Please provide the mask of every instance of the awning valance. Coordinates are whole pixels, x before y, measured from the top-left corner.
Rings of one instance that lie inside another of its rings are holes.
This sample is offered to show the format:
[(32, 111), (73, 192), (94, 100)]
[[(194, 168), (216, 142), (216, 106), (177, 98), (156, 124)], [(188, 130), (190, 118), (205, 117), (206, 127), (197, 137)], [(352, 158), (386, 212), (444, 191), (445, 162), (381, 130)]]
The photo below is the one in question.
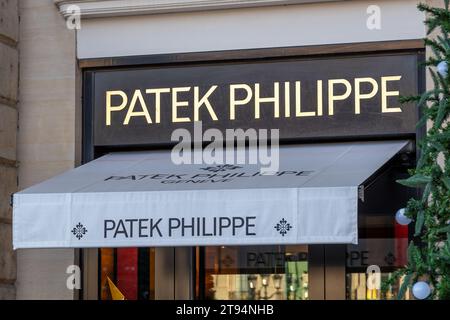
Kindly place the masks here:
[(292, 145), (280, 147), (280, 165), (276, 172), (261, 174), (259, 164), (199, 165), (174, 165), (169, 151), (112, 153), (15, 194), (13, 200), (13, 243), (15, 248), (27, 248), (173, 246), (295, 244), (336, 243), (357, 243), (357, 217), (358, 187), (386, 162), (407, 145), (408, 141), (385, 141), (379, 142), (328, 143), (320, 144)]

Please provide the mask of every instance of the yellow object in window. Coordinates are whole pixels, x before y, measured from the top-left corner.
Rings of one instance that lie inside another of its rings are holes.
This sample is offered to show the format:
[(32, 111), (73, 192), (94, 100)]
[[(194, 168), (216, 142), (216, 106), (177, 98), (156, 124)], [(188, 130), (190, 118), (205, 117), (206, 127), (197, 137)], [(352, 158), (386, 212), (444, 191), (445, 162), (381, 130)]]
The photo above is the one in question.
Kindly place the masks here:
[(107, 278), (108, 284), (109, 286), (112, 299), (113, 300), (125, 300), (125, 297), (120, 291), (114, 284), (108, 276)]

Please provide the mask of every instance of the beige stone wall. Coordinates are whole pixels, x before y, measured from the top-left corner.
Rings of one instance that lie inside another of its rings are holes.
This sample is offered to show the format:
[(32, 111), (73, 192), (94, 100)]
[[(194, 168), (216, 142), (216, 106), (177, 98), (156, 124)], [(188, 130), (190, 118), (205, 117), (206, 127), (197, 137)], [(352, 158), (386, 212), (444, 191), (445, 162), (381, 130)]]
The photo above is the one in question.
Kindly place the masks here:
[(16, 137), (18, 114), (17, 110), (19, 65), (18, 60), (19, 23), (18, 4), (18, 0), (0, 0), (0, 299), (14, 299), (16, 294), (14, 285), (16, 277), (16, 257), (15, 253), (12, 249), (12, 220), (10, 203), (10, 195), (16, 191), (17, 187), (17, 174)]
[[(23, 189), (74, 167), (75, 163), (75, 127), (76, 81), (75, 32), (67, 29), (63, 18), (52, 0), (19, 0), (20, 20), (20, 59), (19, 128), (18, 134), (19, 190)], [(17, 279), (16, 283), (17, 299), (73, 299), (75, 293), (66, 288), (66, 268), (75, 262), (74, 250), (47, 250), (34, 249), (30, 250), (17, 250)]]

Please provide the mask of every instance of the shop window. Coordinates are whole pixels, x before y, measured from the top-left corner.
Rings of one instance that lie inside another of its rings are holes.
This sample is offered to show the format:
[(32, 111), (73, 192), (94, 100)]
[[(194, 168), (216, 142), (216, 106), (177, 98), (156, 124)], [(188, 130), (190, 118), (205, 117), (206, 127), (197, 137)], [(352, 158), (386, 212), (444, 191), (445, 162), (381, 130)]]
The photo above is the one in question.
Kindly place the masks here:
[(99, 296), (101, 300), (110, 300), (113, 298), (111, 294), (111, 289), (108, 282), (108, 277), (127, 300), (153, 300), (155, 296), (155, 263), (155, 253), (154, 248), (120, 248), (116, 249), (110, 248), (99, 249), (99, 282)]
[(234, 300), (308, 300), (308, 246), (298, 246), (270, 246), (208, 247), (204, 248), (204, 274), (203, 285), (205, 299)]
[[(386, 292), (382, 292), (378, 285), (389, 278), (395, 270), (406, 264), (406, 253), (408, 242), (408, 237), (401, 237), (397, 238), (381, 238), (361, 239), (359, 245), (347, 245), (347, 299), (354, 300), (369, 300), (396, 299), (400, 287), (402, 282), (402, 277)], [(411, 294), (408, 289), (405, 295), (405, 299), (411, 299)]]
[[(410, 165), (399, 157), (374, 180), (365, 191), (365, 201), (359, 204), (359, 245), (347, 245), (346, 260), (346, 295), (349, 300), (371, 300), (396, 299), (402, 282), (402, 277), (386, 292), (382, 292), (378, 285), (388, 278), (393, 272), (404, 266), (407, 262), (407, 248), (411, 234), (408, 226), (399, 225), (395, 220), (395, 214), (398, 209), (406, 206), (408, 199), (415, 196), (415, 192), (394, 182), (398, 179), (405, 178)], [(407, 290), (405, 294), (405, 299), (412, 299), (411, 291)]]

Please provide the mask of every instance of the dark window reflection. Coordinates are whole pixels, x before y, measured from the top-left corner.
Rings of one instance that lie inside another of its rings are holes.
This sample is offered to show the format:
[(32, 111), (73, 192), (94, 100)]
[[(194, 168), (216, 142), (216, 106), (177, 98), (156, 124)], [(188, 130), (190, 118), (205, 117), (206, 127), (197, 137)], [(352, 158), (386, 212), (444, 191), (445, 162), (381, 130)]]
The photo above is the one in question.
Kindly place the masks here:
[[(384, 282), (394, 271), (407, 264), (407, 249), (410, 236), (408, 226), (399, 225), (395, 221), (395, 214), (398, 209), (405, 207), (409, 198), (415, 196), (414, 190), (402, 186), (394, 181), (407, 177), (407, 170), (411, 165), (410, 160), (400, 155), (374, 179), (369, 184), (365, 191), (364, 202), (359, 202), (359, 245), (348, 245), (346, 256), (346, 287), (347, 299), (356, 300), (368, 300), (395, 299), (403, 279), (401, 279), (384, 293), (376, 286), (377, 282)], [(370, 266), (377, 266), (381, 272), (379, 276), (372, 274), (366, 269)], [(411, 294), (408, 289), (404, 299), (411, 299)]]

